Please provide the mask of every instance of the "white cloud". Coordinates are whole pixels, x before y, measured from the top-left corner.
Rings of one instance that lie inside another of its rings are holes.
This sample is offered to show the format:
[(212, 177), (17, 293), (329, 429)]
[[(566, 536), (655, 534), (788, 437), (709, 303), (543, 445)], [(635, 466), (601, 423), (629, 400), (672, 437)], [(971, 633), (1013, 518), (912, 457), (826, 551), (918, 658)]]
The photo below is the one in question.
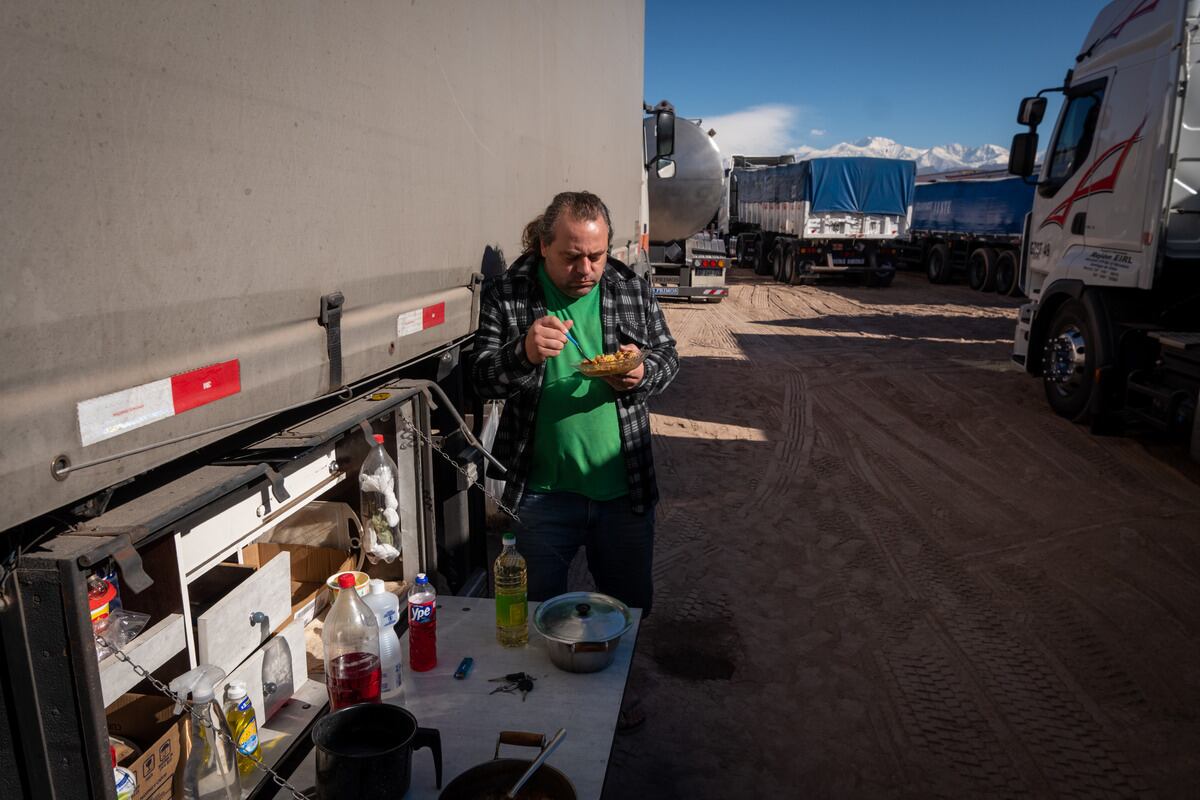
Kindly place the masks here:
[(793, 132), (801, 114), (800, 107), (781, 104), (768, 104), (751, 107), (728, 114), (704, 118), (703, 128), (716, 130), (715, 138), (723, 156), (736, 154), (751, 155), (772, 155), (787, 152), (796, 138)]
[(810, 136), (815, 137), (821, 137), (826, 135), (827, 131), (823, 129), (815, 128), (810, 130)]

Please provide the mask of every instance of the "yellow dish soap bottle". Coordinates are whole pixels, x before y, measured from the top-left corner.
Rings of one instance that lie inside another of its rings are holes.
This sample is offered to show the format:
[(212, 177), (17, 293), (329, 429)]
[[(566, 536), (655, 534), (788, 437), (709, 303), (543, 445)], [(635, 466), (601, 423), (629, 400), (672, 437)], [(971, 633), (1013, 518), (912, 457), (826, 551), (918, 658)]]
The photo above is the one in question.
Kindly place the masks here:
[(232, 681), (227, 685), (225, 711), (228, 724), (236, 744), (238, 770), (242, 775), (254, 773), (255, 763), (252, 756), (261, 760), (261, 747), (258, 734), (256, 715), (246, 689), (245, 683), (241, 681)]

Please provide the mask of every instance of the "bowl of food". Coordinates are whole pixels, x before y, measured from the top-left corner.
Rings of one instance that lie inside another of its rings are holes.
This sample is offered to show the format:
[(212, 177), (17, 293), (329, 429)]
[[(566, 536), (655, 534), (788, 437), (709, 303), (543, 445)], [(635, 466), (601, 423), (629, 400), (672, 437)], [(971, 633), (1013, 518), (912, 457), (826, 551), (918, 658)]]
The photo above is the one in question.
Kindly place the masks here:
[(576, 363), (576, 369), (582, 374), (588, 377), (602, 377), (622, 375), (631, 371), (644, 362), (647, 351), (636, 350), (623, 350), (615, 353), (599, 355), (592, 359), (583, 359)]

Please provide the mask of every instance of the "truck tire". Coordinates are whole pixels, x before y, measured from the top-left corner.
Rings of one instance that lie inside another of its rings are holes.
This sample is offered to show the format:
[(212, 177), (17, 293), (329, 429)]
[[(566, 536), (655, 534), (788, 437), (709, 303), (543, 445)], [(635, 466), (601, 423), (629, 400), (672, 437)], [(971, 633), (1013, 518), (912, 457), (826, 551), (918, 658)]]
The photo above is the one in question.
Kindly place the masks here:
[(1019, 271), (1017, 255), (1014, 251), (1008, 250), (1002, 252), (997, 255), (994, 268), (996, 292), (1004, 296), (1018, 296), (1021, 292), (1019, 281)]
[(754, 254), (753, 268), (756, 275), (767, 275), (771, 274), (771, 264), (764, 247), (765, 241), (763, 236), (760, 234), (754, 238)]
[(1096, 366), (1104, 356), (1100, 351), (1104, 344), (1099, 326), (1103, 321), (1093, 319), (1086, 304), (1081, 299), (1069, 299), (1058, 308), (1052, 320), (1043, 349), (1042, 364), (1043, 386), (1048, 403), (1057, 414), (1073, 421), (1082, 421), (1090, 409), (1094, 387)]
[(930, 283), (939, 284), (949, 283), (952, 275), (952, 268), (949, 248), (944, 244), (939, 244), (932, 246), (927, 258), (927, 273)]
[(795, 245), (790, 245), (785, 248), (782, 273), (783, 283), (790, 285), (793, 283), (796, 275), (797, 254)]
[(742, 236), (738, 236), (736, 241), (735, 256), (735, 260), (738, 266), (745, 266), (745, 238)]
[(786, 242), (778, 241), (772, 251), (772, 257), (773, 273), (777, 282), (784, 282), (783, 271), (786, 249)]
[(967, 278), (968, 284), (973, 290), (985, 292), (995, 291), (996, 285), (996, 269), (997, 255), (994, 249), (986, 247), (979, 247), (970, 254), (967, 267)]

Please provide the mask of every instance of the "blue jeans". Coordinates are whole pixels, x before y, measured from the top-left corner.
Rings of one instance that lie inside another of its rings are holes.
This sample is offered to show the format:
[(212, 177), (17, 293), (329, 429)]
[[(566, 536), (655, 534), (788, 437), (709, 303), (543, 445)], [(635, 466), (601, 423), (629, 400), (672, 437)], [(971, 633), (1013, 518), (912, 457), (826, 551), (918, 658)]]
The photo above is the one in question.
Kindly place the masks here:
[(588, 567), (599, 592), (615, 597), (631, 607), (640, 608), (647, 617), (652, 605), (652, 563), (655, 517), (653, 507), (645, 514), (633, 513), (628, 496), (600, 502), (571, 492), (526, 493), (518, 508), (519, 523), (515, 527), (518, 550), (526, 560), (528, 572), (528, 598), (539, 602), (566, 592), (569, 567), (580, 546), (585, 547)]

